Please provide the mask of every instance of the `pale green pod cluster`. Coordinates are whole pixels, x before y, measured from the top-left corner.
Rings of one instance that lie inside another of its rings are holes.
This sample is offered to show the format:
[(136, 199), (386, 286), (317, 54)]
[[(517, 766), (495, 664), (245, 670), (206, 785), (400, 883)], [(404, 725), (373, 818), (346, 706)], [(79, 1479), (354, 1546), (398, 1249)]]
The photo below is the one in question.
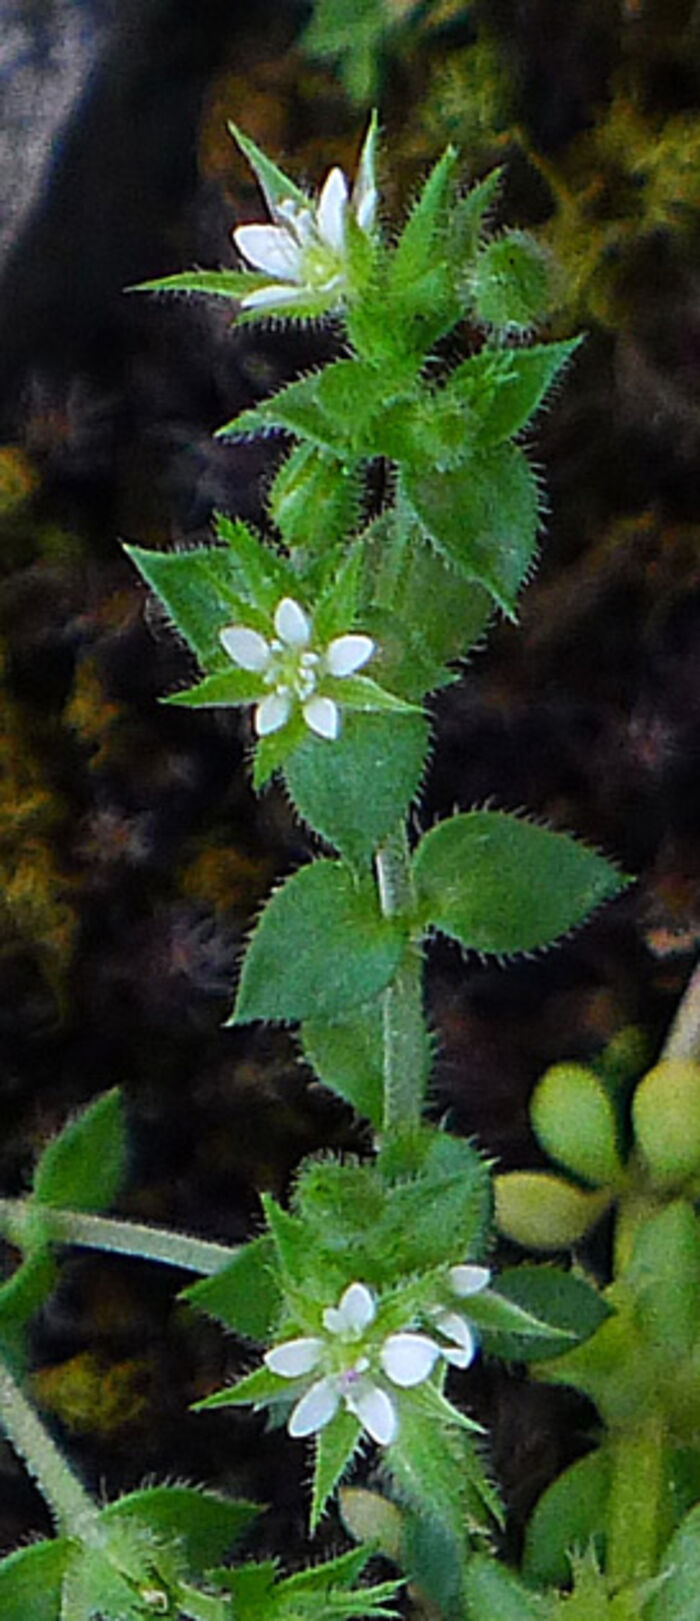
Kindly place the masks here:
[(537, 1085), (530, 1104), (530, 1116), (537, 1139), (550, 1158), (576, 1179), (576, 1184), (550, 1171), (512, 1172), (497, 1177), (495, 1187), (497, 1224), (504, 1235), (530, 1248), (554, 1251), (578, 1243), (603, 1215), (626, 1173), (618, 1145), (618, 1129), (614, 1107), (601, 1080), (592, 1069), (578, 1063), (561, 1063), (550, 1067)]
[(654, 1187), (664, 1192), (679, 1190), (700, 1179), (700, 1064), (689, 1059), (668, 1058), (661, 1061), (643, 1077), (636, 1089), (632, 1105), (634, 1132), (644, 1168)]

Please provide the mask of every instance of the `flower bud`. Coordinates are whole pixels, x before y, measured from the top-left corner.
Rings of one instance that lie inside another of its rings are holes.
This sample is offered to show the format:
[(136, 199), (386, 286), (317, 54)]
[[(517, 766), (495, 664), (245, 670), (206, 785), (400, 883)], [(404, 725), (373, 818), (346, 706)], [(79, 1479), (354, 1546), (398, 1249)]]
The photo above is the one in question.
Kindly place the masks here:
[(528, 1248), (552, 1251), (567, 1248), (581, 1239), (600, 1218), (611, 1200), (606, 1191), (584, 1191), (548, 1172), (524, 1171), (507, 1173), (496, 1177), (494, 1183), (496, 1224), (503, 1235)]
[(618, 1181), (623, 1170), (617, 1147), (615, 1114), (608, 1095), (594, 1072), (581, 1064), (561, 1063), (550, 1067), (537, 1085), (530, 1104), (531, 1121), (540, 1144), (552, 1158), (576, 1176), (596, 1186), (604, 1186)]
[(642, 1078), (634, 1094), (632, 1108), (635, 1136), (646, 1168), (653, 1183), (665, 1191), (683, 1186), (690, 1178), (700, 1175), (700, 1064), (688, 1059), (667, 1059), (661, 1061)]
[(520, 231), (511, 231), (487, 243), (478, 254), (470, 275), (471, 291), (477, 317), (486, 325), (500, 331), (527, 331), (540, 319), (548, 301), (548, 279), (546, 261), (542, 251), (535, 239)]

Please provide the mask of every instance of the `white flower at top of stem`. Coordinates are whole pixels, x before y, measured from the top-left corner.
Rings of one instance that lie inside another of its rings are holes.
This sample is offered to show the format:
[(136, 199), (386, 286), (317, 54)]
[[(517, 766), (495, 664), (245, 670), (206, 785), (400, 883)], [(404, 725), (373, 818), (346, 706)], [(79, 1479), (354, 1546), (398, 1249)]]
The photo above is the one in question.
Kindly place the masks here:
[(292, 305), (320, 297), (333, 307), (341, 302), (347, 286), (347, 259), (346, 230), (348, 210), (364, 234), (371, 235), (376, 212), (377, 194), (374, 173), (374, 125), (370, 124), (359, 162), (357, 177), (351, 194), (343, 171), (335, 165), (328, 174), (316, 202), (292, 197), (268, 201), (273, 223), (266, 225), (242, 225), (233, 231), (236, 248), (251, 267), (272, 277), (270, 284), (253, 290), (240, 301), (243, 309), (261, 309)]
[(311, 622), (301, 606), (292, 598), (284, 597), (274, 613), (274, 637), (269, 641), (254, 628), (235, 623), (220, 631), (220, 640), (228, 655), (239, 668), (260, 676), (261, 698), (255, 709), (254, 724), (257, 734), (262, 737), (279, 730), (290, 718), (296, 705), (300, 707), (305, 723), (313, 733), (326, 740), (334, 740), (340, 731), (340, 709), (334, 698), (322, 692), (324, 679), (329, 676), (336, 680), (353, 674), (371, 659), (376, 644), (364, 634), (350, 633), (334, 638), (325, 649), (313, 648)]
[[(295, 1338), (272, 1348), (263, 1358), (268, 1368), (282, 1378), (303, 1381), (304, 1387), (290, 1415), (288, 1426), (290, 1435), (301, 1438), (319, 1432), (333, 1419), (341, 1405), (355, 1416), (374, 1441), (383, 1446), (391, 1444), (398, 1432), (399, 1420), (396, 1405), (385, 1381), (397, 1388), (412, 1388), (427, 1380), (441, 1351), (438, 1345), (426, 1335), (403, 1330), (380, 1341), (371, 1335), (377, 1307), (373, 1294), (366, 1285), (355, 1281), (345, 1290), (337, 1306), (326, 1308), (322, 1316), (324, 1335)], [(308, 1377), (312, 1372), (321, 1375), (308, 1384)]]

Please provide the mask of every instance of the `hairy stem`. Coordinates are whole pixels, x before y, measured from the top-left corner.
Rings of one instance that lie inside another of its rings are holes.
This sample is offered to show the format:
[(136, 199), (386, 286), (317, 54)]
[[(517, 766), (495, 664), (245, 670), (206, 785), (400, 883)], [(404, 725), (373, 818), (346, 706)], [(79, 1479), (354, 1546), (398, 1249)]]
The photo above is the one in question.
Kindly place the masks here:
[(60, 1533), (78, 1536), (85, 1540), (97, 1520), (97, 1507), (65, 1460), (34, 1409), (5, 1363), (0, 1359), (0, 1422), (13, 1448), (22, 1459), (50, 1508)]
[(608, 1576), (614, 1581), (644, 1580), (657, 1572), (659, 1554), (669, 1530), (669, 1506), (665, 1462), (665, 1431), (662, 1417), (653, 1414), (631, 1431), (623, 1431), (611, 1438), (612, 1468), (608, 1507), (606, 1568)]
[[(232, 1260), (238, 1248), (200, 1239), (166, 1229), (71, 1210), (57, 1209), (41, 1205), (41, 1218), (50, 1240), (155, 1260), (164, 1264), (207, 1275), (215, 1273)], [(0, 1230), (4, 1231), (11, 1242), (21, 1235), (24, 1209), (29, 1201), (0, 1198)]]
[[(422, 949), (418, 942), (411, 941), (393, 981), (383, 994), (384, 1128), (386, 1132), (407, 1130), (420, 1122), (430, 1068), (430, 1052), (422, 999)], [(376, 854), (376, 869), (380, 903), (383, 914), (388, 917), (411, 908), (412, 894), (408, 840), (403, 822)]]

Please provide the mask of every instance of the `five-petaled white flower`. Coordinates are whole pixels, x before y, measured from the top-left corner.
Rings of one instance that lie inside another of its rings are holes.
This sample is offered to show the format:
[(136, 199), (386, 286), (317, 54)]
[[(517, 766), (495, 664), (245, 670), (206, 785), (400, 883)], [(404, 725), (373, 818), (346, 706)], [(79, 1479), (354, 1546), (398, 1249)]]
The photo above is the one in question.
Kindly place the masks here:
[(305, 724), (322, 739), (335, 740), (340, 730), (340, 711), (335, 699), (319, 690), (326, 677), (341, 679), (353, 674), (368, 662), (376, 646), (368, 635), (350, 633), (334, 638), (324, 650), (314, 649), (311, 644), (311, 624), (305, 612), (294, 599), (285, 596), (278, 605), (274, 615), (275, 636), (270, 642), (256, 630), (240, 623), (229, 626), (220, 631), (220, 641), (231, 659), (242, 669), (260, 675), (262, 689), (270, 689), (255, 707), (254, 724), (257, 734), (262, 737), (279, 730), (289, 720), (295, 706), (300, 705)]
[[(458, 1311), (440, 1308), (433, 1315), (436, 1330), (450, 1342), (449, 1346), (441, 1348), (442, 1357), (452, 1365), (461, 1369), (468, 1367), (476, 1354), (478, 1343), (474, 1330), (467, 1317)], [(462, 1264), (450, 1268), (448, 1279), (452, 1293), (460, 1299), (465, 1299), (487, 1289), (491, 1276), (489, 1269), (475, 1264)]]
[(369, 235), (373, 227), (377, 201), (373, 156), (375, 128), (371, 122), (360, 158), (356, 181), (350, 194), (344, 173), (337, 165), (331, 169), (323, 185), (317, 202), (300, 196), (278, 197), (265, 193), (273, 223), (268, 225), (242, 225), (233, 231), (235, 246), (249, 265), (273, 278), (269, 284), (248, 293), (240, 302), (243, 309), (290, 306), (319, 298), (333, 308), (342, 300), (347, 284), (346, 224), (349, 209), (361, 231)]
[[(324, 1335), (295, 1338), (274, 1347), (263, 1356), (268, 1369), (285, 1379), (304, 1381), (305, 1387), (292, 1411), (288, 1425), (289, 1433), (296, 1438), (319, 1432), (332, 1420), (342, 1403), (379, 1445), (390, 1445), (398, 1431), (398, 1416), (394, 1400), (382, 1382), (382, 1376), (397, 1388), (412, 1388), (428, 1379), (441, 1350), (427, 1335), (405, 1331), (391, 1334), (383, 1342), (372, 1341), (371, 1329), (377, 1312), (373, 1294), (367, 1286), (356, 1281), (346, 1288), (337, 1307), (327, 1308), (323, 1314)], [(309, 1385), (307, 1376), (318, 1371), (320, 1376)]]

